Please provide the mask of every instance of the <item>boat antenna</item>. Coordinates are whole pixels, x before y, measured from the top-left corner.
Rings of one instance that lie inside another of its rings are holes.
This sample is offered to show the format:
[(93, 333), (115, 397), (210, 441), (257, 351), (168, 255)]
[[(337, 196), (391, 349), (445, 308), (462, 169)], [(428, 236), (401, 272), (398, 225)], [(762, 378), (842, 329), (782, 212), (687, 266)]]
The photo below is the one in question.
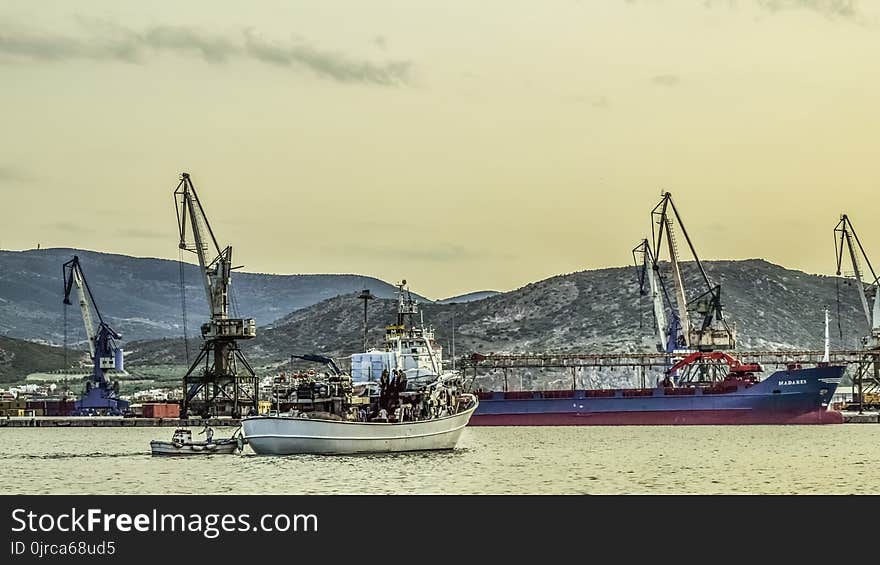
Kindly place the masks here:
[(452, 342), (451, 346), (452, 362), (452, 370), (455, 371), (455, 328), (456, 330), (455, 321), (455, 308), (453, 305), (452, 314)]

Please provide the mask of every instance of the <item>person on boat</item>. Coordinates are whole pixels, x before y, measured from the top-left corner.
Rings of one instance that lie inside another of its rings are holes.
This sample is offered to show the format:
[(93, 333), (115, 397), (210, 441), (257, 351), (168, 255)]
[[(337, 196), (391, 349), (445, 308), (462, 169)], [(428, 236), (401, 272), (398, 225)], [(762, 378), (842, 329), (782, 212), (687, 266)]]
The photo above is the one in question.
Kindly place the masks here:
[(381, 408), (387, 408), (390, 390), (390, 383), (389, 374), (387, 369), (382, 371), (379, 383), (380, 389), (380, 395), (379, 404)]
[(404, 370), (400, 369), (398, 372), (398, 379), (396, 388), (398, 392), (405, 391), (407, 387), (407, 379), (406, 374)]
[(206, 435), (206, 443), (210, 444), (213, 443), (213, 439), (214, 431), (212, 427), (211, 427), (206, 423), (204, 428), (200, 434), (205, 433)]

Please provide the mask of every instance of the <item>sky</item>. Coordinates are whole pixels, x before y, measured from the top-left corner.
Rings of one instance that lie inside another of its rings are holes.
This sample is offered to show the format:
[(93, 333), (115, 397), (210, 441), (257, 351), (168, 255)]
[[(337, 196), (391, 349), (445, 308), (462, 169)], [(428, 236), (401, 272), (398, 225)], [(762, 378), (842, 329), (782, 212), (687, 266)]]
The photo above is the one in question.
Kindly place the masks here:
[(0, 248), (73, 247), (140, 256), (179, 258), (173, 194), (182, 170), (190, 173), (219, 241), (234, 246), (235, 261), (249, 271), (273, 273), (359, 273), (393, 282), (406, 277), (414, 290), (434, 299), (482, 289), (509, 290), (556, 274), (631, 264), (631, 249), (651, 232), (650, 212), (665, 189), (671, 192), (702, 259), (760, 258), (815, 274), (835, 272), (832, 231), (843, 211), (848, 213), (869, 253), (880, 253), (880, 226), (877, 222), (877, 136), (880, 131), (880, 3), (839, 0), (531, 0), (222, 1), (152, 2), (4, 0), (0, 5), (0, 220)]

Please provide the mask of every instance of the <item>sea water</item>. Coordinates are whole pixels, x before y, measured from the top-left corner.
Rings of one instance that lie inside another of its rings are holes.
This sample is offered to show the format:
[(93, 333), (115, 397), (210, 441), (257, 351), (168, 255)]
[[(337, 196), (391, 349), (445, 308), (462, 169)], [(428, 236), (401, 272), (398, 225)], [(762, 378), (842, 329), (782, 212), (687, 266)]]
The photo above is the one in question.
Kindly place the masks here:
[[(353, 456), (257, 456), (245, 446), (244, 454), (183, 457), (151, 457), (149, 443), (151, 439), (169, 440), (172, 428), (0, 428), (0, 483), (5, 493), (143, 494), (196, 493), (458, 494), (505, 494), (724, 493), (821, 494), (880, 493), (880, 424), (847, 424), (814, 426), (519, 427), (466, 427), (455, 451)], [(232, 429), (219, 427), (214, 437), (229, 435)]]

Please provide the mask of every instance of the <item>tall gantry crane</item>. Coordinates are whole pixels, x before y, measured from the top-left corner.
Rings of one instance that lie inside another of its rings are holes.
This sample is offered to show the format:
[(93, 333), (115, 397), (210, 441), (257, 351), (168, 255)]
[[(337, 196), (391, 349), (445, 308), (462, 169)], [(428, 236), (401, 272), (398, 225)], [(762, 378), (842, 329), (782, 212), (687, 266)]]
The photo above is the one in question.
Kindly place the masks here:
[[(201, 325), (202, 346), (199, 354), (184, 376), (183, 389), (182, 417), (187, 417), (192, 410), (204, 417), (223, 415), (241, 417), (244, 409), (256, 413), (258, 406), (258, 380), (254, 371), (239, 348), (237, 341), (254, 338), (256, 334), (255, 319), (232, 318), (228, 315), (232, 267), (232, 246), (220, 247), (208, 221), (189, 174), (184, 172), (174, 193), (180, 238), (179, 249), (196, 253), (210, 311), (210, 321)], [(188, 230), (193, 238), (188, 239)]]
[[(711, 281), (700, 260), (670, 193), (664, 192), (661, 200), (652, 210), (652, 248), (646, 246), (646, 250), (653, 249), (652, 268), (657, 279), (662, 281), (660, 274), (661, 255), (664, 243), (668, 251), (676, 308), (670, 308), (680, 325), (680, 332), (677, 346), (684, 350), (692, 350), (699, 354), (689, 356), (686, 366), (675, 365), (671, 370), (679, 380), (713, 381), (727, 374), (727, 369), (720, 366), (718, 356), (708, 354), (721, 350), (735, 349), (736, 331), (724, 318), (721, 297), (721, 285)], [(690, 300), (682, 276), (678, 246), (675, 234), (675, 222), (679, 226), (705, 286), (705, 290)], [(693, 311), (701, 318), (695, 324), (690, 317)]]
[[(862, 338), (862, 347), (865, 351), (865, 362), (858, 364), (855, 379), (857, 400), (860, 410), (867, 405), (880, 404), (880, 349), (880, 282), (847, 214), (842, 214), (839, 222), (834, 230), (837, 265), (836, 275), (841, 276), (845, 249), (851, 262), (853, 275), (869, 333)], [(869, 306), (868, 290), (873, 292), (873, 304)], [(863, 271), (861, 260), (867, 266), (867, 272)], [(868, 281), (862, 280), (867, 275)]]
[(119, 382), (109, 379), (108, 371), (112, 370), (124, 372), (123, 351), (115, 342), (122, 337), (104, 319), (96, 303), (92, 292), (87, 282), (78, 257), (74, 256), (71, 260), (63, 264), (64, 297), (63, 302), (65, 306), (71, 305), (70, 297), (75, 286), (79, 297), (79, 303), (89, 347), (89, 352), (92, 363), (92, 373), (87, 377), (81, 398), (75, 404), (75, 411), (81, 415), (119, 415), (128, 411), (129, 403), (119, 397)]

